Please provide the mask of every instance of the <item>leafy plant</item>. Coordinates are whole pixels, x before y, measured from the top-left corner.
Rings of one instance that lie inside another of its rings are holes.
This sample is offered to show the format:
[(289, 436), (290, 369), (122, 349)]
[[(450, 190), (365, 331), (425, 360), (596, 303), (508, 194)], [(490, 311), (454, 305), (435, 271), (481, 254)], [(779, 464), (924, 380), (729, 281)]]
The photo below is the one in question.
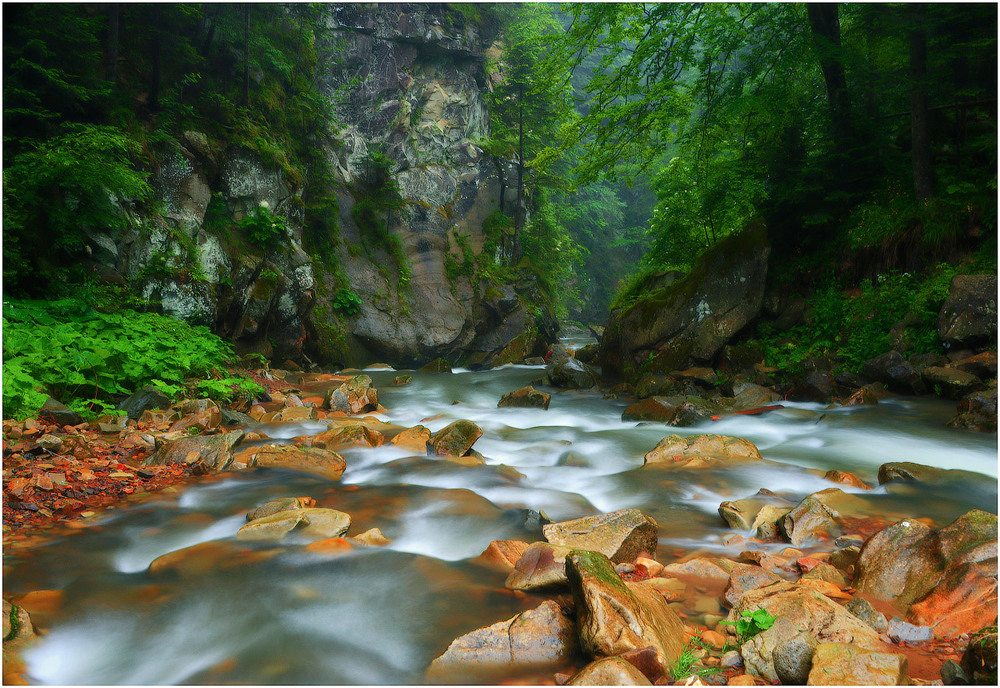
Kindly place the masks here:
[(262, 202), (254, 211), (243, 218), (239, 224), (241, 229), (246, 232), (251, 243), (260, 248), (266, 249), (275, 247), (281, 239), (287, 236), (287, 226), (284, 218), (272, 212), (266, 202)]
[(338, 312), (348, 316), (353, 316), (360, 312), (362, 301), (353, 291), (348, 288), (341, 288), (336, 294), (332, 302), (332, 307)]
[(194, 387), (198, 394), (220, 401), (229, 401), (235, 398), (252, 399), (265, 390), (260, 385), (250, 379), (227, 377), (222, 379), (209, 378), (198, 382)]
[(695, 670), (691, 669), (694, 665), (701, 657), (699, 651), (705, 649), (703, 642), (698, 637), (692, 637), (691, 640), (671, 667), (671, 675), (674, 682), (679, 682), (691, 676), (704, 676), (714, 674), (720, 672), (722, 668), (716, 667), (707, 667)]
[(764, 609), (758, 609), (753, 611), (745, 611), (741, 613), (741, 618), (734, 622), (726, 621), (720, 621), (719, 624), (734, 625), (737, 634), (739, 645), (743, 644), (760, 633), (770, 628), (777, 619)]

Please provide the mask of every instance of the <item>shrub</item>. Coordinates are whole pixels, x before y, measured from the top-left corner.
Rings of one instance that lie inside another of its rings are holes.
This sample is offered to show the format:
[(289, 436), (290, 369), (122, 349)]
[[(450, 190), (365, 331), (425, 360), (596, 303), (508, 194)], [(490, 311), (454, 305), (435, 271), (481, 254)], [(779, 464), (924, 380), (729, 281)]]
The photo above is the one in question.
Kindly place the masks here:
[(353, 291), (348, 288), (341, 288), (336, 294), (332, 303), (332, 307), (338, 312), (348, 316), (353, 316), (360, 312), (362, 301)]
[(250, 242), (259, 248), (266, 249), (275, 247), (281, 239), (287, 236), (287, 226), (284, 218), (273, 213), (265, 202), (241, 220), (239, 226), (248, 236)]

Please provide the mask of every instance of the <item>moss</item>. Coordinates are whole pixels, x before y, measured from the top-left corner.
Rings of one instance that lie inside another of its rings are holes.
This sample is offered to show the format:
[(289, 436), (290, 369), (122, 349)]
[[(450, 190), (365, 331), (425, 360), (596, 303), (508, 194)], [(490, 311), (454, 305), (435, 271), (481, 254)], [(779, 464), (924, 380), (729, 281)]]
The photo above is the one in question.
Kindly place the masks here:
[[(587, 550), (572, 550), (567, 557), (567, 569), (571, 582), (575, 579), (578, 583), (582, 578), (581, 572), (585, 572), (600, 581), (630, 596), (631, 593), (607, 556), (601, 553)], [(574, 584), (574, 593), (578, 586)]]
[(10, 630), (8, 634), (3, 638), (3, 642), (7, 642), (16, 638), (20, 635), (21, 625), (19, 615), (20, 609), (15, 605), (11, 605), (11, 609), (9, 617)]

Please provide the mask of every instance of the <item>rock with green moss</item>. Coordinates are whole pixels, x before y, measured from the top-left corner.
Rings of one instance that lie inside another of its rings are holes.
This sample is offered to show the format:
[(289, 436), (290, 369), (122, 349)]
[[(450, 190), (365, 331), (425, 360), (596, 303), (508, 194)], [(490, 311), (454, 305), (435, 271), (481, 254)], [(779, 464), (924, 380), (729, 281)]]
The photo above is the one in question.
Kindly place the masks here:
[(636, 381), (643, 372), (667, 372), (710, 361), (735, 334), (757, 316), (762, 305), (769, 252), (766, 230), (762, 222), (756, 221), (742, 231), (721, 241), (699, 258), (689, 275), (675, 282), (640, 295), (636, 303), (612, 313), (602, 339), (598, 359), (604, 374)]
[(463, 419), (455, 421), (444, 428), (430, 438), (428, 445), (436, 455), (450, 457), (462, 457), (469, 453), (474, 443), (482, 436), (483, 432), (481, 428), (473, 422)]

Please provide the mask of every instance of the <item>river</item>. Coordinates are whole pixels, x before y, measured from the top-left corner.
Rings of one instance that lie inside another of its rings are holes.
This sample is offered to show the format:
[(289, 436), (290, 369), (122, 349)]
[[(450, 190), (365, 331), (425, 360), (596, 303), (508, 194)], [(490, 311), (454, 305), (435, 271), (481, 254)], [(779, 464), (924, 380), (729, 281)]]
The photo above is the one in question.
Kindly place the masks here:
[[(370, 371), (390, 422), (409, 427), (420, 423), (435, 431), (460, 417), (480, 424), (485, 434), (475, 445), (488, 464), (472, 468), (388, 447), (343, 451), (348, 467), (340, 484), (276, 468), (221, 476), (104, 516), (100, 524), (21, 555), (5, 557), (4, 593), (61, 588), (65, 603), (47, 619), (48, 633), (26, 656), (31, 679), (41, 684), (311, 684), (422, 684), (427, 666), (456, 636), (538, 605), (542, 596), (514, 596), (503, 588), (504, 575), (470, 561), (496, 539), (541, 540), (537, 511), (553, 521), (636, 506), (660, 524), (660, 559), (665, 563), (694, 550), (734, 557), (747, 545), (722, 543), (733, 531), (718, 516), (719, 503), (769, 489), (794, 500), (832, 486), (857, 494), (884, 518), (922, 517), (943, 525), (973, 507), (996, 512), (997, 436), (949, 429), (942, 424), (954, 411), (954, 402), (896, 397), (874, 406), (828, 409), (818, 404), (784, 403), (786, 408), (757, 416), (731, 416), (690, 429), (620, 421), (625, 402), (590, 392), (554, 391), (549, 410), (496, 408), (499, 397), (541, 377), (541, 367), (509, 366), (491, 371), (456, 370), (451, 374), (412, 373), (412, 385), (392, 387), (393, 371)], [(249, 510), (275, 497), (304, 496), (352, 515), (351, 535), (377, 526), (393, 543), (330, 557), (287, 545), (247, 544), (233, 538)], [(757, 445), (767, 462), (751, 467), (663, 472), (642, 468), (644, 454), (666, 435), (708, 433), (742, 436)], [(828, 469), (850, 471), (874, 487), (878, 466), (894, 460), (976, 472), (943, 484), (893, 483), (869, 491), (833, 484), (820, 476)], [(208, 566), (149, 572), (149, 564), (160, 555), (207, 541), (229, 546)], [(325, 429), (321, 422), (257, 427), (279, 441)], [(779, 550), (788, 545), (756, 545)]]

